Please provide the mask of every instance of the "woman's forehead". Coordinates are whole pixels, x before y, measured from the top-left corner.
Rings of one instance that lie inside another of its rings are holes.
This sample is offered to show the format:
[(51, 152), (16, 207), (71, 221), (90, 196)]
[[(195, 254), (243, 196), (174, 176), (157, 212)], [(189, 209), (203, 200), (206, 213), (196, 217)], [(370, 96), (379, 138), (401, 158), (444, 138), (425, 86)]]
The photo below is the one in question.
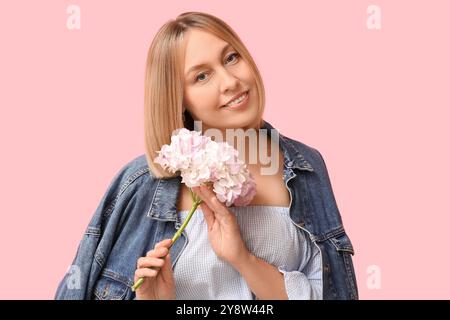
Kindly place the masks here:
[(202, 45), (206, 46), (211, 44), (224, 45), (228, 43), (212, 33), (207, 31), (208, 30), (201, 30), (196, 28), (192, 28), (187, 31), (185, 35), (186, 42), (187, 46)]
[(218, 57), (226, 51), (230, 46), (227, 42), (208, 32), (197, 30), (191, 30), (185, 39), (185, 74), (189, 73), (189, 70), (194, 67), (209, 63), (210, 62)]

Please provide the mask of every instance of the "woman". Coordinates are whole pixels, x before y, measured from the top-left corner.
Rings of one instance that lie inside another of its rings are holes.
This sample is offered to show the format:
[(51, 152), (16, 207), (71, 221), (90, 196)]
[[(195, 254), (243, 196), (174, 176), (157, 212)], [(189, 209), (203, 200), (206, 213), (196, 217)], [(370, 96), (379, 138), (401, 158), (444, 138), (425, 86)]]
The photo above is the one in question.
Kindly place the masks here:
[[(344, 229), (323, 158), (317, 150), (282, 135), (263, 119), (264, 103), (264, 87), (256, 64), (235, 32), (220, 19), (206, 13), (188, 12), (165, 24), (156, 35), (150, 47), (147, 62), (144, 109), (146, 153), (124, 166), (113, 180), (95, 213), (81, 242), (71, 268), (59, 285), (56, 299), (356, 299), (358, 294), (352, 261), (353, 247)], [(204, 201), (194, 214), (182, 236), (171, 246), (171, 238), (181, 224), (192, 205), (191, 195), (178, 174), (169, 174), (153, 161), (162, 145), (170, 143), (171, 134), (178, 128), (198, 129), (203, 133), (212, 131), (236, 146), (243, 141), (230, 141), (227, 136), (232, 131), (259, 133), (253, 143), (246, 144), (242, 156), (256, 181), (257, 192), (251, 203), (244, 207), (227, 207), (218, 201), (212, 190), (206, 187), (192, 189)], [(267, 150), (271, 155), (271, 174), (264, 174), (262, 158)], [(130, 288), (139, 277), (145, 278), (143, 283), (135, 293)]]

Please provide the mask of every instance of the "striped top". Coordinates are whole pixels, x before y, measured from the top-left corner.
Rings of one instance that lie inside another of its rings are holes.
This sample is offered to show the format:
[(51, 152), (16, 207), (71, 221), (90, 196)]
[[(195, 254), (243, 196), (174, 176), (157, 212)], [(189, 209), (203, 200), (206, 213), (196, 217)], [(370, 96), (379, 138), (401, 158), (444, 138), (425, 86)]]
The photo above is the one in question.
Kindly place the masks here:
[[(287, 293), (289, 299), (322, 299), (322, 261), (320, 251), (316, 245), (312, 243), (307, 232), (295, 226), (289, 215), (289, 207), (269, 206), (262, 206), (229, 207), (230, 211), (236, 215), (242, 236), (250, 252), (257, 257), (276, 267), (283, 274)], [(175, 264), (174, 273), (176, 292), (176, 299), (197, 300), (197, 299), (214, 300), (234, 299), (239, 300), (253, 300), (252, 292), (242, 276), (230, 265), (217, 257), (209, 242), (208, 237), (207, 225), (200, 207), (198, 207), (184, 231), (187, 237), (187, 244)], [(188, 210), (178, 211), (179, 218), (184, 221), (188, 214)]]

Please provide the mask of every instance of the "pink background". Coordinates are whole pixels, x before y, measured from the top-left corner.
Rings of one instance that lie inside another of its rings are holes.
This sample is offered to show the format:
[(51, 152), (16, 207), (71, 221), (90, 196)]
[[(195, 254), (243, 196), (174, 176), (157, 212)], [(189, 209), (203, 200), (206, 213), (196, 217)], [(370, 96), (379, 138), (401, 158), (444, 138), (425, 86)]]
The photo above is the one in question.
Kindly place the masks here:
[[(449, 1), (275, 1), (258, 1), (258, 7), (251, 1), (182, 1), (87, 1), (2, 1), (0, 5), (0, 113), (1, 164), (0, 299), (52, 299), (58, 284), (72, 260), (85, 228), (112, 178), (123, 165), (143, 152), (143, 84), (146, 53), (155, 33), (163, 23), (185, 11), (203, 11), (217, 15), (234, 28), (252, 53), (262, 73), (267, 93), (266, 119), (284, 134), (319, 149), (325, 158), (340, 211), (356, 250), (354, 259), (361, 299), (448, 299), (450, 286), (448, 245), (450, 156), (448, 140), (450, 56), (449, 41)], [(381, 7), (381, 31), (366, 28), (367, 8), (372, 3)], [(66, 9), (71, 3), (81, 7), (81, 30), (68, 30)], [(381, 269), (381, 289), (367, 287), (368, 269), (373, 264)]]

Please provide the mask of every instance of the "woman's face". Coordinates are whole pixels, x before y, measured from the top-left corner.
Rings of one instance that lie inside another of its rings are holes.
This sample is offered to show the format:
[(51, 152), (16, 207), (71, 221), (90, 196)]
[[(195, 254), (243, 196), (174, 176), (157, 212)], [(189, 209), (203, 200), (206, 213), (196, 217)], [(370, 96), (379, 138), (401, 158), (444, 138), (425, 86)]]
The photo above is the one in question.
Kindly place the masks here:
[[(186, 42), (184, 78), (184, 90), (183, 105), (190, 113), (193, 119), (202, 121), (202, 131), (211, 128), (216, 128), (222, 131), (227, 128), (245, 128), (254, 123), (258, 113), (258, 98), (256, 84), (251, 68), (228, 43), (210, 33), (196, 29), (190, 29), (186, 34)], [(248, 95), (239, 108), (224, 106), (235, 97), (248, 90)], [(191, 69), (197, 65), (202, 65), (197, 68)]]

